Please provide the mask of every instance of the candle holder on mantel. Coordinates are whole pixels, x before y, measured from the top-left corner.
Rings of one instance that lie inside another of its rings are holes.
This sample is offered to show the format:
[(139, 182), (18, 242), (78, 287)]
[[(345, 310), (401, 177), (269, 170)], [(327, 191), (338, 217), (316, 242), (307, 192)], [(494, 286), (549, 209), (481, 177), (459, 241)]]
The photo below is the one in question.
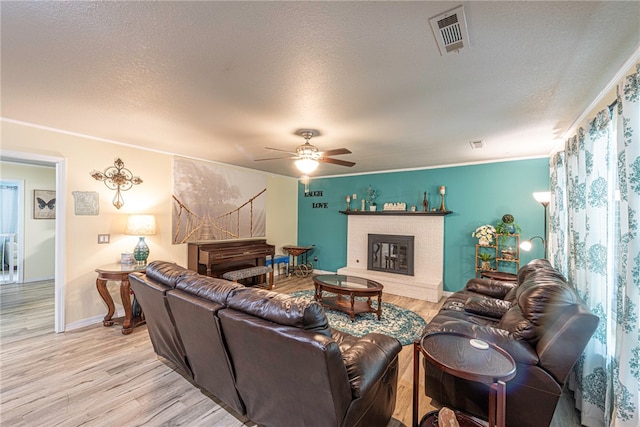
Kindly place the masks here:
[(350, 196), (346, 196), (346, 210), (347, 212), (351, 210), (350, 208), (350, 204), (351, 200)]
[(444, 197), (445, 199), (445, 186), (440, 186), (441, 202), (440, 211), (446, 211)]

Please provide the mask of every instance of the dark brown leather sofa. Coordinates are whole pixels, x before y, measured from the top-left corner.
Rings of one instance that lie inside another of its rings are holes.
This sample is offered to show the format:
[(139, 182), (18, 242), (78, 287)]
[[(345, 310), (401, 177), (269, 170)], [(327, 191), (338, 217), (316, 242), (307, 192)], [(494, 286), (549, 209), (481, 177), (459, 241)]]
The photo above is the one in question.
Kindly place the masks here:
[(395, 408), (400, 344), (395, 338), (374, 333), (358, 338), (330, 328), (322, 307), (317, 303), (266, 290), (249, 288), (229, 281), (200, 275), (168, 262), (154, 261), (147, 266), (146, 274), (134, 273), (130, 275), (131, 286), (145, 314), (151, 341), (157, 354), (169, 360), (200, 387), (210, 392), (240, 414), (263, 426), (386, 426)]
[[(519, 269), (517, 284), (480, 278), (470, 279), (464, 289), (451, 295), (445, 302), (442, 308), (426, 328), (425, 335), (437, 331), (448, 331), (460, 333), (494, 343), (508, 352), (516, 362), (516, 376), (507, 383), (506, 412), (506, 426), (519, 427), (541, 427), (549, 425), (567, 377), (596, 329), (599, 320), (581, 300), (574, 290), (567, 284), (563, 276), (545, 260), (535, 260)], [(425, 393), (440, 403), (486, 419), (488, 407), (488, 385), (461, 379), (445, 373), (425, 360)]]

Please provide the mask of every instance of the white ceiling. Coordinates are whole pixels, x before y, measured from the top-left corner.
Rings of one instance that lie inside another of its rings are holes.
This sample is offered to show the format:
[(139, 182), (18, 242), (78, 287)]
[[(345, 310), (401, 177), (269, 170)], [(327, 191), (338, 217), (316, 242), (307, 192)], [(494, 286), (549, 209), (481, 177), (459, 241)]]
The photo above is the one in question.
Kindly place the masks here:
[[(358, 163), (352, 168), (323, 163), (314, 175), (323, 176), (547, 155), (640, 45), (640, 1), (428, 2), (1, 2), (1, 113), (2, 117), (168, 152), (242, 166), (289, 176), (300, 176), (290, 160), (254, 162), (259, 158), (279, 156), (265, 146), (291, 151), (305, 140), (293, 133), (300, 128), (318, 129), (323, 134), (310, 141), (322, 150), (346, 147), (354, 153), (335, 157)], [(440, 56), (428, 19), (463, 3), (470, 36), (470, 47), (446, 56)], [(469, 141), (485, 140), (485, 149), (471, 150)]]

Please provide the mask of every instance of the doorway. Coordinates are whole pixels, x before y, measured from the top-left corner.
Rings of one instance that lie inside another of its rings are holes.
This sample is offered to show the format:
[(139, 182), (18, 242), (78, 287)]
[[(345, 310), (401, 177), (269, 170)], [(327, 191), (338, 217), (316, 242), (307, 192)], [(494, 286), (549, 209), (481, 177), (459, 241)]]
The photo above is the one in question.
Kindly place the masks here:
[(54, 262), (55, 268), (54, 279), (55, 283), (54, 288), (54, 329), (57, 333), (64, 332), (65, 326), (65, 316), (64, 312), (65, 300), (65, 250), (66, 244), (65, 237), (66, 223), (65, 219), (66, 215), (66, 184), (65, 180), (66, 172), (66, 158), (41, 155), (32, 153), (18, 152), (2, 150), (0, 153), (0, 160), (10, 162), (55, 167), (56, 212), (55, 220), (55, 241)]
[(23, 270), (24, 214), (24, 180), (20, 179), (2, 179), (0, 182), (0, 201), (2, 205), (2, 210), (0, 213), (0, 263), (1, 269), (0, 284), (17, 283), (23, 283)]

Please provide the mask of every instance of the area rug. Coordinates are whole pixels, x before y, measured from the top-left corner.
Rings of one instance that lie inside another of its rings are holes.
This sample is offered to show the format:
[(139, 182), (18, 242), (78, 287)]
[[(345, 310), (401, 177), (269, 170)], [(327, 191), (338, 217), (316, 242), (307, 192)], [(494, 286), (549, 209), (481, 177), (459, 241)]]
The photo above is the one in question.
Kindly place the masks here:
[[(425, 320), (414, 312), (383, 301), (382, 304), (382, 313), (381, 320), (378, 322), (376, 313), (363, 313), (356, 316), (353, 323), (348, 314), (335, 310), (325, 308), (326, 313), (330, 326), (341, 331), (360, 337), (372, 332), (380, 333), (395, 337), (403, 346), (411, 344), (416, 339), (420, 337), (427, 324)], [(310, 290), (293, 292), (291, 295), (298, 297), (302, 297), (309, 300), (313, 300), (314, 291)], [(377, 301), (373, 301), (372, 306), (377, 308)]]

